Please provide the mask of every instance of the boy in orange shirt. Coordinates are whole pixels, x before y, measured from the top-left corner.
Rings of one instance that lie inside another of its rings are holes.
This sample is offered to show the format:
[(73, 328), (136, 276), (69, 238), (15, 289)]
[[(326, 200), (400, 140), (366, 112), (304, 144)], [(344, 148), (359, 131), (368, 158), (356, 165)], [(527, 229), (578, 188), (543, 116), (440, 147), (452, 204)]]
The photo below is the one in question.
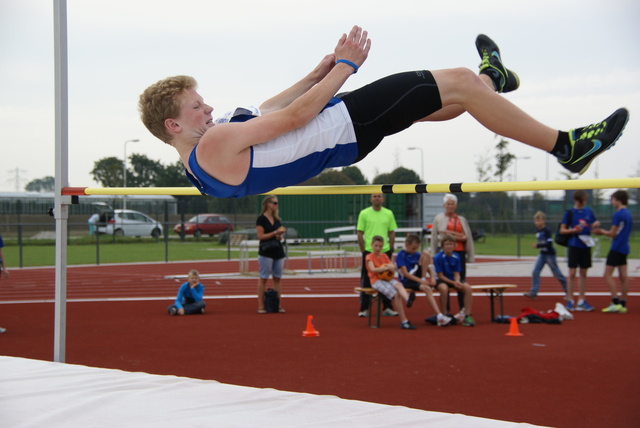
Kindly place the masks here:
[[(402, 299), (406, 301), (407, 308), (411, 307), (415, 298), (415, 291), (408, 293), (402, 284), (393, 277), (396, 271), (395, 265), (386, 254), (381, 252), (385, 240), (380, 236), (374, 236), (372, 239), (372, 248), (373, 252), (367, 255), (365, 259), (369, 278), (373, 288), (390, 299), (394, 304), (395, 308), (398, 312), (401, 320), (400, 328), (412, 330), (417, 328), (409, 322), (405, 314)], [(381, 279), (385, 277), (389, 279)]]

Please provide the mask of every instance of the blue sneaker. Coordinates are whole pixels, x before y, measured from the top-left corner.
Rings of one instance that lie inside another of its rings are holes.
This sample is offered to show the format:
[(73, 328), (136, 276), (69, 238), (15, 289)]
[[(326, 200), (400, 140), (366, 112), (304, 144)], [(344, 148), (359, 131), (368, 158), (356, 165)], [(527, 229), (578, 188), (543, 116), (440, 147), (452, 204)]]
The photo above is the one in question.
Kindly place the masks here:
[(594, 309), (594, 307), (589, 304), (585, 301), (579, 302), (575, 309), (577, 311), (593, 311)]
[(566, 309), (570, 311), (574, 311), (576, 309), (573, 301), (571, 300), (567, 300), (569, 301), (565, 301), (565, 305)]

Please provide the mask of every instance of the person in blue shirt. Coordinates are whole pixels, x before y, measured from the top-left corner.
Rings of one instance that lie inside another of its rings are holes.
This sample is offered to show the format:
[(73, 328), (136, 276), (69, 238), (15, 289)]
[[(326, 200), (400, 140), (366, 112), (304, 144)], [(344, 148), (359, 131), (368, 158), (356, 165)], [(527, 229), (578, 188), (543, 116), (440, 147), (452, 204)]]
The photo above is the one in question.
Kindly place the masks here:
[[(567, 285), (567, 289), (566, 308), (571, 311), (575, 310), (580, 311), (593, 311), (594, 309), (586, 300), (587, 274), (592, 265), (591, 248), (596, 244), (591, 236), (591, 229), (598, 228), (600, 224), (592, 210), (585, 206), (588, 198), (586, 191), (582, 190), (576, 190), (573, 195), (574, 205), (571, 211), (571, 219), (569, 222), (569, 211), (565, 212), (560, 229), (560, 234), (571, 234), (568, 244), (568, 259), (569, 275)], [(579, 268), (579, 298), (576, 306), (573, 301), (575, 281), (576, 281), (577, 268)]]
[[(608, 236), (612, 238), (611, 246), (607, 258), (604, 276), (612, 297), (610, 305), (602, 310), (602, 312), (609, 313), (627, 313), (627, 307), (626, 307), (629, 285), (627, 270), (627, 257), (630, 252), (629, 241), (632, 228), (632, 216), (627, 208), (628, 200), (628, 193), (623, 190), (618, 190), (611, 195), (611, 204), (616, 210), (613, 216), (611, 228), (607, 230), (600, 228), (594, 229), (594, 234)], [(619, 276), (621, 292), (619, 298), (613, 274), (617, 266)]]
[(548, 265), (556, 279), (560, 282), (566, 298), (567, 288), (567, 282), (565, 277), (562, 273), (557, 264), (556, 257), (556, 252), (553, 243), (553, 238), (551, 230), (546, 225), (546, 217), (545, 213), (539, 211), (534, 214), (534, 223), (537, 229), (536, 234), (536, 242), (532, 244), (533, 248), (539, 249), (539, 254), (532, 272), (532, 285), (530, 291), (523, 295), (532, 299), (536, 299), (539, 291), (540, 281), (540, 274), (545, 265)]
[(176, 315), (203, 314), (206, 306), (205, 302), (203, 301), (204, 293), (204, 286), (200, 283), (200, 279), (198, 271), (193, 269), (188, 272), (188, 281), (182, 284), (179, 288), (175, 302), (167, 308), (169, 315)]
[(448, 234), (443, 236), (441, 245), (442, 250), (434, 256), (434, 266), (437, 276), (436, 285), (440, 294), (440, 301), (443, 312), (446, 312), (448, 299), (449, 289), (454, 288), (459, 293), (464, 293), (464, 307), (453, 317), (465, 326), (474, 326), (475, 322), (471, 315), (472, 301), (472, 290), (468, 283), (460, 281), (461, 263), (459, 255), (454, 252), (456, 241), (454, 237)]
[(445, 326), (451, 324), (452, 318), (442, 314), (433, 296), (432, 286), (436, 285), (435, 275), (430, 266), (432, 259), (428, 251), (419, 251), (420, 245), (420, 239), (417, 235), (411, 234), (406, 237), (403, 249), (399, 251), (396, 257), (396, 262), (399, 278), (405, 289), (416, 291), (421, 291), (425, 293), (429, 305), (436, 314), (437, 326)]

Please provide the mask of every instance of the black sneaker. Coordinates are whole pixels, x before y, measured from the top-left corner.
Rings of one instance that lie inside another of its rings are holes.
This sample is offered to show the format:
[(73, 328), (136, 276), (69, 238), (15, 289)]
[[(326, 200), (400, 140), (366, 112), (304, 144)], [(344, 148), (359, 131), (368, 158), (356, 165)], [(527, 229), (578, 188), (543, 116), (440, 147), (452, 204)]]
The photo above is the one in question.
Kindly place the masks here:
[(515, 90), (520, 86), (519, 78), (516, 73), (506, 68), (502, 63), (499, 47), (487, 36), (481, 33), (476, 40), (476, 47), (482, 61), (479, 67), (479, 73), (488, 75), (492, 80), (498, 93), (507, 93)]
[(629, 112), (624, 108), (620, 108), (605, 120), (599, 123), (593, 124), (583, 128), (577, 128), (569, 131), (570, 147), (570, 152), (564, 160), (558, 159), (558, 162), (571, 172), (582, 174), (586, 171), (595, 157), (612, 147), (620, 137), (629, 119)]
[(413, 304), (414, 301), (416, 297), (416, 295), (414, 291), (411, 291), (409, 294), (406, 304), (407, 308), (410, 308)]
[(402, 322), (400, 328), (403, 329), (414, 330), (417, 328), (408, 321), (404, 321), (406, 322)]

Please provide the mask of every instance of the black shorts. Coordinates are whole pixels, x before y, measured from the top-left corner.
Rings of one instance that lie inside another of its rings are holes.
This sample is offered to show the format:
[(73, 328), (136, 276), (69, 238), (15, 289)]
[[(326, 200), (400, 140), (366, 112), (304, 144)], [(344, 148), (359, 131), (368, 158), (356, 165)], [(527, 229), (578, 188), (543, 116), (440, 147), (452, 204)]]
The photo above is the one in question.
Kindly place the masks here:
[(591, 268), (592, 266), (591, 252), (591, 248), (568, 247), (568, 268)]
[(608, 266), (622, 266), (627, 265), (627, 254), (625, 254), (612, 250), (610, 250), (607, 257), (606, 264)]
[[(415, 291), (419, 291), (420, 284), (421, 283), (410, 280), (407, 279), (404, 283), (403, 281), (403, 286), (407, 289), (413, 290)], [(412, 274), (417, 277), (422, 277), (422, 274), (421, 267), (418, 267), (416, 271)]]
[(441, 109), (442, 104), (438, 88), (431, 72), (424, 70), (395, 74), (381, 79), (354, 91), (337, 95), (344, 101), (354, 126), (358, 147), (358, 156), (354, 163), (363, 159), (373, 150), (377, 147), (384, 137), (397, 133), (409, 127), (415, 122)]
[(455, 288), (455, 286), (449, 283), (442, 280), (436, 280), (436, 287), (441, 284), (443, 284), (447, 286), (447, 287), (451, 289)]

